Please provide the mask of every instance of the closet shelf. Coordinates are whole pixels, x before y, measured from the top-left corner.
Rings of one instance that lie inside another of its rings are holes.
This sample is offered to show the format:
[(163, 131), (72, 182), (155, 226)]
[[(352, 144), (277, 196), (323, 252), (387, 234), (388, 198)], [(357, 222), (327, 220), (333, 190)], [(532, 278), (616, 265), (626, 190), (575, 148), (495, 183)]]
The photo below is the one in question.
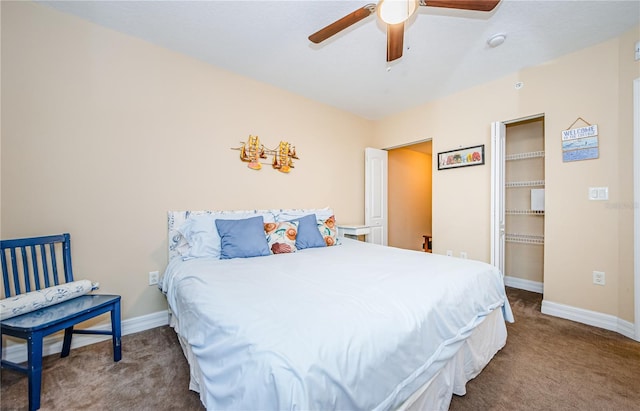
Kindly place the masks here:
[(544, 215), (544, 210), (505, 210), (506, 215)]
[(535, 180), (533, 181), (522, 181), (506, 182), (505, 185), (506, 188), (527, 187), (531, 187), (542, 186), (546, 185), (544, 180)]
[(535, 152), (530, 152), (511, 154), (505, 156), (505, 160), (507, 161), (518, 160), (536, 158), (540, 158), (545, 156), (545, 152), (543, 151), (533, 151)]
[(544, 245), (544, 236), (540, 235), (521, 234), (511, 233), (507, 233), (505, 236), (505, 241), (508, 242), (528, 244), (533, 244)]

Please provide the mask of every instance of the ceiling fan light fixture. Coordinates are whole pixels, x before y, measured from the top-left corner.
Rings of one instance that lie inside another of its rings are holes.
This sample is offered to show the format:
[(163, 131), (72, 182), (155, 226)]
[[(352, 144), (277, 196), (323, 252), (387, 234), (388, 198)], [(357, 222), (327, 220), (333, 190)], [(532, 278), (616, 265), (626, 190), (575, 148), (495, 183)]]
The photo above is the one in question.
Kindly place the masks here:
[(376, 8), (378, 15), (382, 21), (388, 24), (396, 24), (404, 22), (410, 18), (417, 10), (418, 6), (418, 0), (380, 0)]

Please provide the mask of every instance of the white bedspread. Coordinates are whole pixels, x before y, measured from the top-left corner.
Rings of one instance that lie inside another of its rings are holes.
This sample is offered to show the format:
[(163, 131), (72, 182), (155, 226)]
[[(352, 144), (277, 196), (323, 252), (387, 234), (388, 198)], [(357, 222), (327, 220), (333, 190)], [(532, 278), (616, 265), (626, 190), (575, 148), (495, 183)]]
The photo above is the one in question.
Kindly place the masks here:
[(161, 282), (172, 312), (180, 319), (178, 333), (188, 341), (202, 371), (202, 399), (207, 409), (224, 410), (393, 410), (430, 378), (492, 310), (502, 308), (506, 320), (513, 321), (500, 271), (485, 263), (375, 245), (344, 239), (343, 245), (254, 258), (226, 260), (196, 259), (182, 262), (178, 257), (170, 263)]

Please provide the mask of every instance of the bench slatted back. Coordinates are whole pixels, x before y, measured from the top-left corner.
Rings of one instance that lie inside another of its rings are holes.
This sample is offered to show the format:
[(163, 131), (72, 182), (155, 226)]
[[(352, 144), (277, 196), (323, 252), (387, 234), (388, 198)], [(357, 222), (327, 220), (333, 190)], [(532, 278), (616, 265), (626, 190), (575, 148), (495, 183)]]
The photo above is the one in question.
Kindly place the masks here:
[(70, 246), (70, 235), (66, 233), (57, 235), (28, 238), (5, 240), (0, 240), (0, 262), (2, 269), (2, 295), (6, 298), (20, 294), (45, 288), (73, 281)]

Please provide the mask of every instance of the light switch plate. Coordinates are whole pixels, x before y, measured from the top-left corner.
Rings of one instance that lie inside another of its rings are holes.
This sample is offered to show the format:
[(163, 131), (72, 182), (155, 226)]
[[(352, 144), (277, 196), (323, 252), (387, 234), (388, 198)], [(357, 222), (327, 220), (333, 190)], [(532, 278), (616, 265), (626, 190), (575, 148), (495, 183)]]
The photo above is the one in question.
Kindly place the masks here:
[(589, 195), (588, 193), (589, 200), (596, 201), (601, 201), (608, 200), (608, 187), (589, 187)]
[(601, 200), (608, 200), (608, 188), (606, 187), (599, 187), (598, 190), (598, 199)]

